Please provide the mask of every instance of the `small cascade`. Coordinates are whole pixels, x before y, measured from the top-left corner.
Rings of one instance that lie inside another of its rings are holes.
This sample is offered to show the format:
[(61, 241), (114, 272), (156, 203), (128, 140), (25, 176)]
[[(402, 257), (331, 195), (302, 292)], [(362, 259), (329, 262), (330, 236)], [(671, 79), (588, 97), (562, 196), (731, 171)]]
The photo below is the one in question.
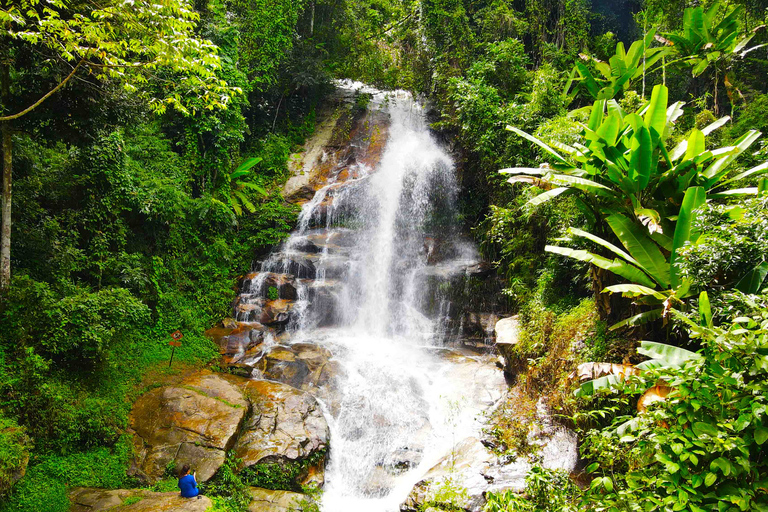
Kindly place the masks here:
[[(493, 332), (498, 304), (488, 302), (488, 286), (499, 286), (492, 280), (482, 281), (490, 270), (480, 262), (476, 248), (458, 233), (457, 188), (452, 159), (430, 135), (421, 106), (406, 92), (383, 92), (348, 82), (339, 84), (339, 94), (347, 99), (367, 98), (367, 108), (351, 107), (336, 116), (332, 128), (319, 127), (320, 145), (306, 150), (303, 172), (298, 172), (285, 188), (288, 199), (303, 204), (296, 231), (241, 281), (241, 292), (233, 306), (236, 325), (223, 339), (224, 360), (255, 377), (280, 381), (314, 394), (323, 404), (331, 430), (331, 449), (325, 476), (323, 511), (397, 511), (418, 481), (456, 447), (459, 441), (481, 435), (482, 413), (491, 409), (507, 389), (501, 372), (484, 348)], [(481, 308), (485, 313), (468, 311), (468, 302)]]

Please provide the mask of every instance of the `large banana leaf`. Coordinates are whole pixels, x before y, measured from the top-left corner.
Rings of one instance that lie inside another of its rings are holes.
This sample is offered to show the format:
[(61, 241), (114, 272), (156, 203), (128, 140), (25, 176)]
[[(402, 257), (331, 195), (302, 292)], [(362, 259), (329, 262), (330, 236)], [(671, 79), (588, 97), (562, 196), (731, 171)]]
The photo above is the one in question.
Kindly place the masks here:
[(609, 330), (616, 330), (624, 327), (641, 325), (647, 323), (657, 320), (662, 317), (663, 312), (663, 308), (658, 308), (635, 315), (610, 326)]
[(544, 192), (534, 197), (527, 202), (525, 206), (531, 208), (538, 206), (572, 189), (565, 187), (559, 187)]
[(647, 277), (641, 270), (621, 260), (617, 259), (610, 260), (601, 256), (582, 250), (576, 250), (564, 247), (546, 245), (545, 250), (549, 252), (562, 255), (593, 264), (598, 267), (609, 271), (634, 282), (642, 283), (647, 286), (654, 286), (654, 282)]
[(639, 263), (627, 253), (611, 243), (603, 239), (592, 234), (576, 228), (569, 228), (568, 232), (576, 236), (585, 238), (608, 249), (626, 260), (633, 265), (639, 266)]
[(660, 362), (665, 366), (679, 366), (690, 360), (696, 359), (701, 357), (700, 355), (682, 348), (657, 342), (647, 341), (642, 341), (640, 346), (637, 350), (638, 353)]
[(679, 284), (679, 277), (675, 263), (678, 251), (684, 246), (685, 242), (693, 239), (691, 231), (691, 225), (695, 218), (695, 210), (705, 203), (706, 199), (706, 193), (703, 187), (691, 187), (685, 193), (676, 224), (673, 240), (673, 246), (670, 258), (669, 268), (670, 270), (671, 288), (676, 288)]
[(655, 130), (660, 137), (664, 134), (664, 130), (666, 125), (666, 112), (668, 101), (668, 89), (662, 85), (656, 85), (653, 89), (649, 107), (645, 114), (645, 125), (650, 130)]
[(649, 287), (632, 283), (634, 284), (624, 284), (612, 285), (605, 288), (602, 292), (620, 293), (628, 297), (651, 296), (659, 300), (664, 300), (668, 297), (661, 292), (660, 292)]
[(522, 137), (537, 145), (553, 156), (561, 163), (566, 165), (570, 165), (568, 161), (548, 145), (539, 139), (513, 126), (507, 125), (506, 129), (513, 132)]
[(614, 214), (607, 217), (606, 220), (613, 231), (632, 257), (639, 262), (642, 269), (664, 288), (670, 287), (670, 279), (669, 264), (658, 247), (644, 232), (640, 227), (621, 214)]
[(768, 173), (768, 162), (764, 162), (748, 170), (738, 174), (730, 178), (719, 183), (719, 186), (723, 186), (733, 182), (757, 175), (760, 175)]

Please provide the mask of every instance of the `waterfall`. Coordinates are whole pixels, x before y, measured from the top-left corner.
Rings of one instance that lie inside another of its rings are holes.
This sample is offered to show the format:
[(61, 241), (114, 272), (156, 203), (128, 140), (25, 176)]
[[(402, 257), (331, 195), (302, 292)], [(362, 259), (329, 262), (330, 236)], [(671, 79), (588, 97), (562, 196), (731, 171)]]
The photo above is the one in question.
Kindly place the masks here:
[(505, 386), (501, 372), (486, 364), (481, 375), (476, 373), (475, 359), (443, 348), (449, 329), (445, 326), (450, 304), (439, 292), (440, 287), (478, 262), (477, 250), (458, 233), (457, 188), (452, 158), (430, 135), (422, 107), (405, 91), (385, 93), (347, 82), (340, 84), (341, 89), (356, 89), (370, 95), (364, 126), (376, 116), (387, 119), (388, 135), (379, 159), (372, 163), (364, 157), (375, 142), (376, 131), (350, 135), (353, 156), (329, 167), (325, 181), (303, 206), (296, 231), (261, 263), (259, 271), (247, 278), (234, 308), (237, 320), (254, 326), (273, 325), (260, 331), (256, 353), (249, 356), (245, 347), (238, 354), (239, 362), (255, 361), (276, 344), (291, 346), (314, 344), (330, 352), (336, 369), (330, 381), (305, 387), (323, 402), (331, 430), (331, 449), (325, 477), (323, 508), (324, 512), (395, 512), (424, 473), (454, 449), (458, 441), (480, 433), (480, 413), (494, 405)]

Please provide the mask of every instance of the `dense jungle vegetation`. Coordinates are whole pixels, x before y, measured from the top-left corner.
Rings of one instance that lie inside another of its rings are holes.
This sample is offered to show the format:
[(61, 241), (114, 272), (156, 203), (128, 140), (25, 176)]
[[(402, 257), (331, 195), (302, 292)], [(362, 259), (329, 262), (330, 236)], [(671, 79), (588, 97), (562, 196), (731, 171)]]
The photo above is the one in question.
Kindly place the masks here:
[[(768, 288), (768, 185), (768, 138), (768, 6), (766, 0), (487, 0), (180, 0), (146, 1), (14, 0), (0, 2), (0, 57), (3, 194), (0, 275), (0, 511), (65, 511), (68, 486), (130, 487), (138, 484), (125, 475), (132, 448), (126, 430), (131, 401), (167, 371), (168, 333), (180, 329), (186, 334), (176, 361), (189, 367), (215, 363), (217, 351), (202, 333), (228, 314), (237, 276), (247, 270), (255, 256), (288, 235), (298, 212), (280, 196), (289, 156), (314, 129), (315, 109), (336, 78), (354, 78), (383, 88), (407, 88), (428, 101), (434, 132), (456, 152), (461, 181), (463, 221), (503, 280), (511, 311), (519, 312), (524, 332), (515, 354), (524, 370), (519, 382), (529, 394), (546, 394), (556, 411), (580, 434), (586, 484), (581, 489), (551, 471), (532, 472), (526, 493), (490, 495), (488, 510), (743, 510), (768, 510)], [(242, 510), (237, 477), (230, 471), (211, 491), (221, 509)], [(580, 363), (614, 363), (623, 369), (579, 386), (567, 376)]]

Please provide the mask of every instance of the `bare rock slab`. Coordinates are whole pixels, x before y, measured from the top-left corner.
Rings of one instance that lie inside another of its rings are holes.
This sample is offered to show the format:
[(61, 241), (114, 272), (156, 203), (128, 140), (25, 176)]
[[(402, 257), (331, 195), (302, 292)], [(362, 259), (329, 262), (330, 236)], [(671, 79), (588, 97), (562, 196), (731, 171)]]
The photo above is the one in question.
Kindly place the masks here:
[(249, 512), (302, 512), (302, 501), (309, 501), (309, 498), (304, 494), (287, 491), (278, 491), (259, 488), (250, 488), (249, 492), (253, 500), (249, 507)]
[(179, 493), (174, 492), (164, 493), (153, 492), (141, 489), (126, 490), (122, 489), (116, 490), (110, 490), (91, 488), (75, 488), (68, 494), (71, 503), (70, 512), (100, 512), (109, 510), (111, 512), (204, 512), (213, 505), (210, 499), (204, 496), (190, 499), (180, 497)]
[(234, 448), (236, 456), (242, 460), (245, 466), (251, 466), (262, 463), (273, 463), (288, 464), (301, 463), (309, 459), (314, 461), (311, 467), (306, 468), (306, 474), (300, 475), (302, 484), (311, 482), (322, 485), (325, 459), (324, 454), (328, 447), (330, 431), (318, 401), (309, 394), (282, 383), (260, 380), (250, 380), (228, 377), (229, 381), (235, 383), (251, 402), (252, 412), (245, 424)]
[(140, 397), (135, 403), (130, 417), (132, 429), (135, 433), (134, 440), (137, 468), (151, 481), (161, 478), (167, 465), (173, 461), (179, 467), (189, 463), (197, 472), (197, 480), (203, 482), (210, 479), (225, 460), (227, 451), (233, 447), (236, 435), (246, 415), (248, 404), (237, 388), (216, 374), (204, 370), (188, 378), (177, 386), (167, 386), (152, 390)]

